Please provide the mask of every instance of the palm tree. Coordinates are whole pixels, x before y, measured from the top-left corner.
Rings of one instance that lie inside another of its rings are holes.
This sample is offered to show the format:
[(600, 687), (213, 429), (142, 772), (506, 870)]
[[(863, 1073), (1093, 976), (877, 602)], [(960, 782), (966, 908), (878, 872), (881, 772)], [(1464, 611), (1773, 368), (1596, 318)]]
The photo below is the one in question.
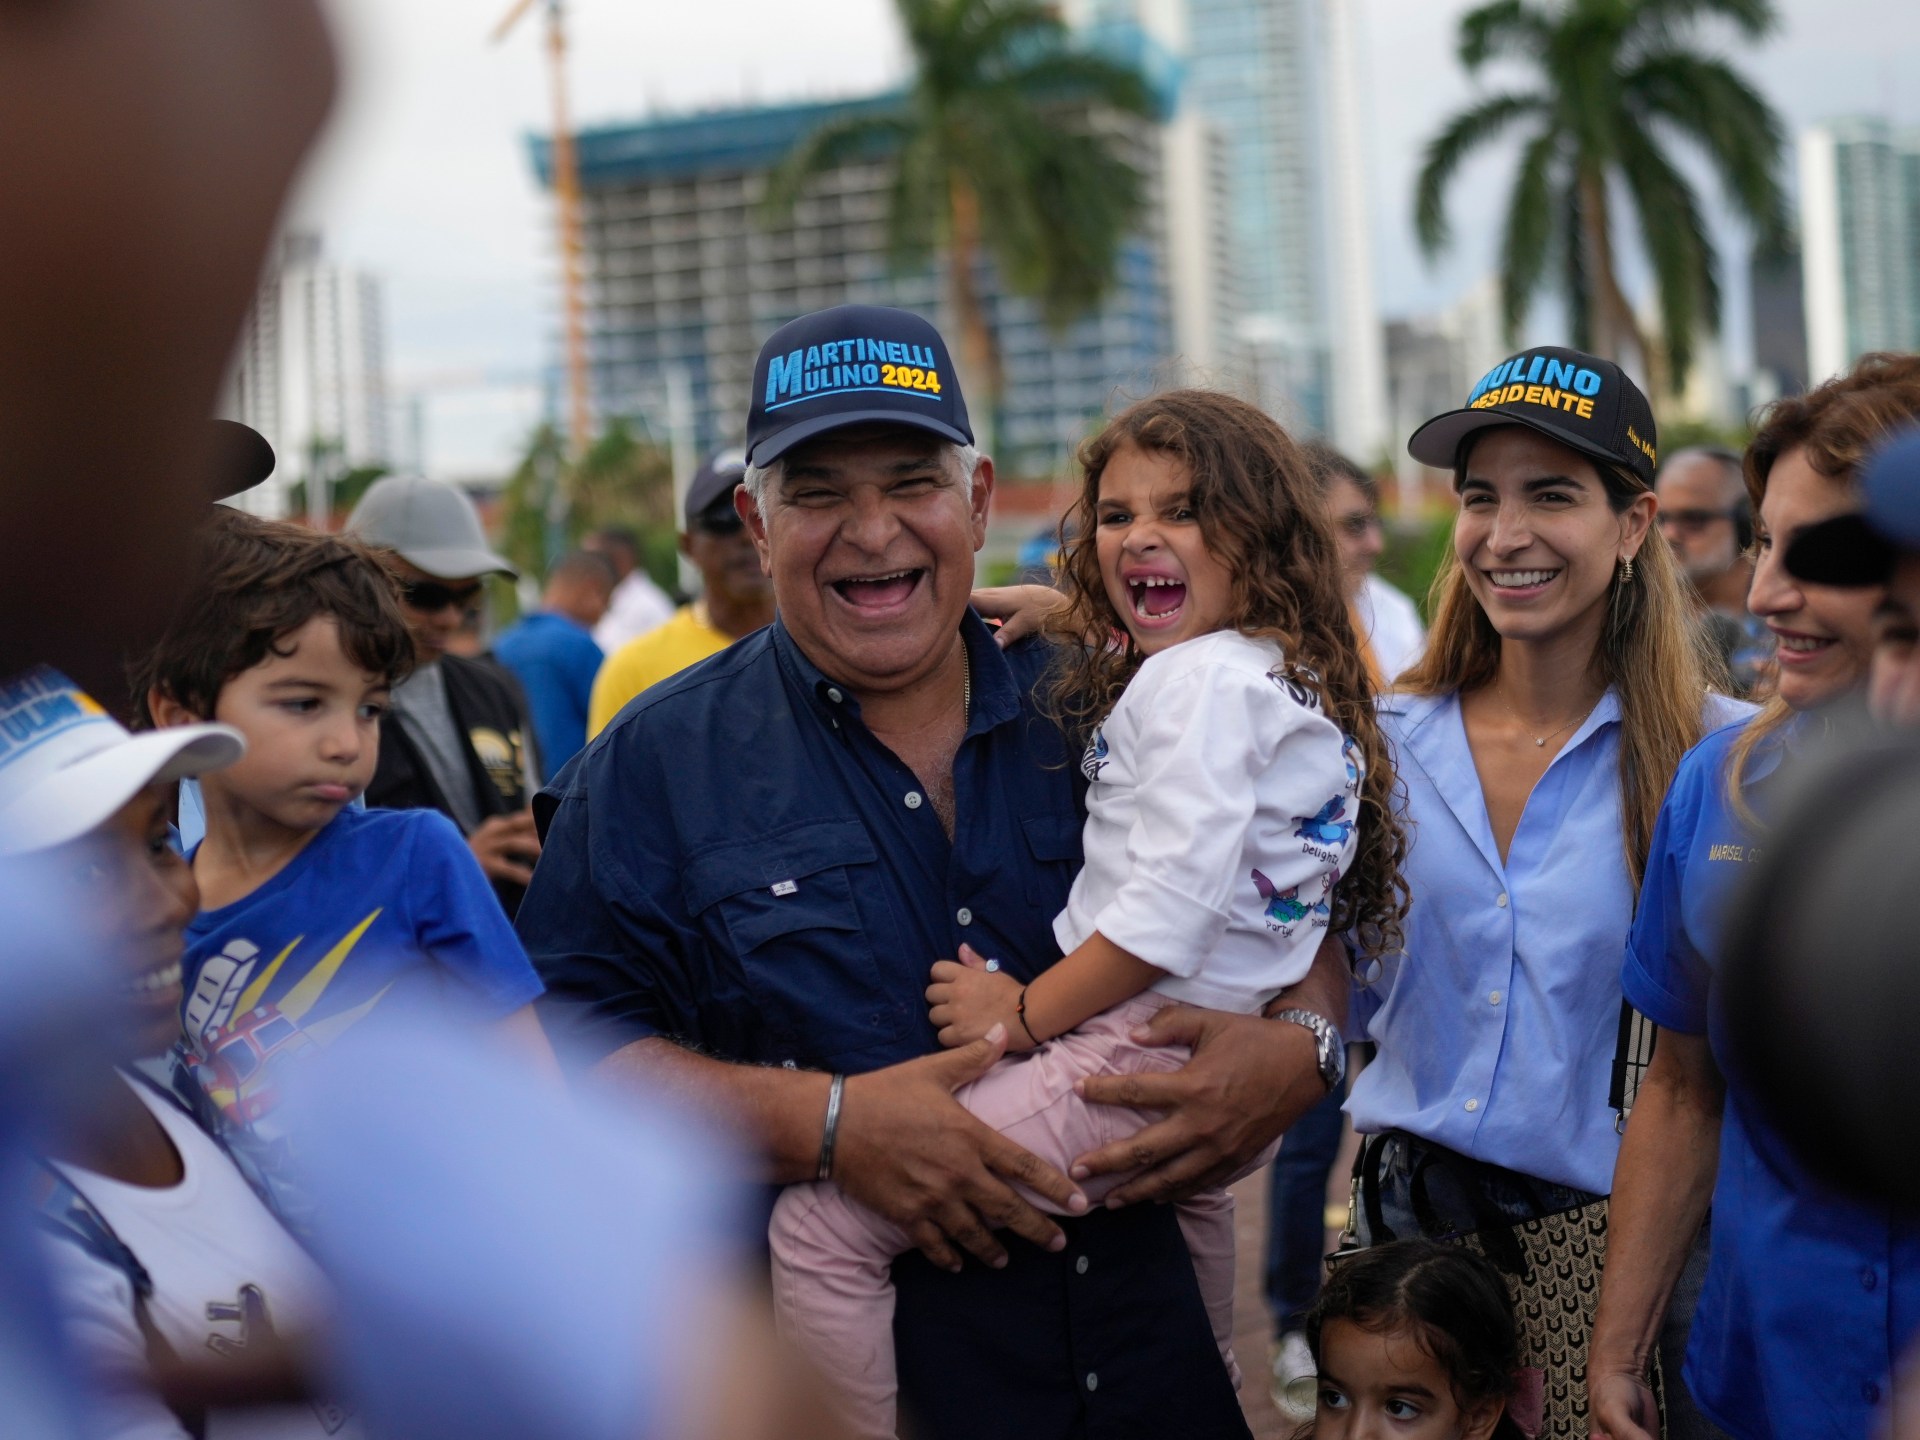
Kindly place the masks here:
[(1068, 45), (1068, 32), (1053, 7), (1030, 0), (896, 0), (914, 60), (914, 78), (895, 105), (827, 125), (803, 139), (772, 178), (766, 203), (774, 214), (789, 212), (810, 179), (845, 164), (885, 157), (892, 170), (887, 224), (889, 249), (896, 269), (915, 268), (944, 246), (946, 291), (960, 330), (962, 367), (989, 400), (987, 433), (991, 435), (1004, 380), (977, 284), (976, 267), (984, 250), (1010, 292), (1038, 300), (1048, 322), (1060, 330), (1098, 304), (1115, 277), (1119, 252), (1142, 212), (1142, 179), (1113, 136), (1096, 128), (1098, 111), (1149, 118), (1157, 113), (1156, 97), (1137, 70)]
[[(1722, 18), (1750, 41), (1766, 37), (1777, 23), (1772, 0), (1493, 0), (1462, 17), (1458, 54), (1470, 75), (1495, 59), (1516, 61), (1535, 72), (1536, 88), (1494, 94), (1452, 118), (1428, 145), (1416, 192), (1416, 232), (1429, 257), (1448, 244), (1445, 190), (1465, 157), (1518, 124), (1530, 127), (1509, 201), (1501, 247), (1504, 317), (1510, 337), (1519, 329), (1556, 256), (1575, 345), (1618, 360), (1628, 344), (1676, 391), (1685, 380), (1695, 335), (1717, 331), (1719, 316), (1718, 260), (1693, 187), (1667, 152), (1668, 136), (1691, 141), (1716, 172), (1735, 209), (1767, 244), (1777, 242), (1787, 228), (1779, 174), (1784, 131), (1764, 99), (1724, 60), (1689, 47), (1700, 20)], [(1664, 355), (1649, 346), (1618, 279), (1614, 205), (1621, 193), (1630, 199), (1656, 282)]]

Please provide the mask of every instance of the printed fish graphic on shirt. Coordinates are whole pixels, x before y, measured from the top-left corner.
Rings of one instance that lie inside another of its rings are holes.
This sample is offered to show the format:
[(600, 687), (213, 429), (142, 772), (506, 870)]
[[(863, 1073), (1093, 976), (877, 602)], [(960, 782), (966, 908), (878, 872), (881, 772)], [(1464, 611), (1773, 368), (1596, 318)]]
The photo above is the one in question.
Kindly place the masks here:
[(1305, 820), (1295, 832), (1295, 837), (1310, 840), (1337, 847), (1345, 844), (1352, 832), (1353, 822), (1345, 817), (1347, 796), (1334, 796), (1312, 817)]

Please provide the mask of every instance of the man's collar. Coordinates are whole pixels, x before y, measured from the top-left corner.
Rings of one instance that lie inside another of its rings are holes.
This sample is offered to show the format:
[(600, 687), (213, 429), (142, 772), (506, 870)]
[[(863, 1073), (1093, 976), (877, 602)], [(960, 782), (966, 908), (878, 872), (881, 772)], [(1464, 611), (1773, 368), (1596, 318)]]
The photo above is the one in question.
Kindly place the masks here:
[[(959, 627), (971, 672), (971, 717), (967, 734), (978, 734), (1019, 716), (1022, 692), (1006, 657), (982, 619), (969, 607), (964, 613)], [(837, 725), (843, 715), (860, 716), (860, 703), (853, 688), (825, 674), (806, 654), (777, 614), (772, 627), (774, 652), (785, 676), (821, 717)]]

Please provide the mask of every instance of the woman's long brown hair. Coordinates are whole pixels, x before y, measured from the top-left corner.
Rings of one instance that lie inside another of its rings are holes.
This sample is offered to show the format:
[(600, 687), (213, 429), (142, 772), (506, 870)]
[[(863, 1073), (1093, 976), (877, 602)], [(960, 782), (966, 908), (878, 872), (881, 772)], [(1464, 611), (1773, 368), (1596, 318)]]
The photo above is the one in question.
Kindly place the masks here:
[[(1746, 485), (1756, 524), (1773, 466), (1789, 452), (1802, 447), (1811, 469), (1850, 492), (1862, 465), (1875, 445), (1893, 430), (1920, 418), (1920, 355), (1872, 353), (1862, 357), (1847, 374), (1832, 378), (1806, 394), (1782, 398), (1767, 409), (1743, 459)], [(1757, 829), (1760, 824), (1743, 796), (1743, 779), (1757, 747), (1791, 720), (1793, 711), (1775, 694), (1744, 731), (1731, 750), (1727, 782), (1729, 802), (1743, 822)]]
[[(1408, 894), (1401, 872), (1406, 843), (1393, 801), (1395, 781), (1390, 753), (1376, 719), (1373, 692), (1350, 620), (1335, 537), (1305, 452), (1278, 424), (1257, 408), (1222, 393), (1186, 388), (1157, 394), (1124, 410), (1082, 448), (1083, 487), (1062, 525), (1064, 611), (1054, 621), (1063, 642), (1050, 694), (1053, 711), (1085, 740), (1144, 661), (1108, 597), (1096, 551), (1096, 511), (1102, 474), (1116, 453), (1127, 447), (1177, 460), (1189, 474), (1189, 499), (1208, 549), (1229, 567), (1235, 630), (1277, 643), (1289, 665), (1312, 673), (1330, 719), (1356, 741), (1364, 762), (1360, 821), (1353, 863), (1334, 889), (1330, 916), (1333, 933), (1352, 933), (1366, 955), (1398, 950)], [(1081, 636), (1114, 634), (1112, 646), (1088, 645)]]
[[(1723, 668), (1692, 618), (1686, 583), (1658, 525), (1651, 527), (1635, 558), (1631, 579), (1612, 583), (1607, 619), (1592, 661), (1597, 678), (1615, 691), (1621, 717), (1619, 776), (1624, 855), (1636, 891), (1641, 882), (1657, 816), (1681, 757), (1701, 738), (1709, 678), (1723, 677)], [(1424, 656), (1397, 681), (1397, 689), (1428, 696), (1470, 692), (1491, 683), (1497, 672), (1503, 642), (1471, 590), (1455, 549), (1449, 546), (1430, 593), (1434, 619)], [(1625, 469), (1594, 461), (1610, 507), (1619, 514), (1650, 487)], [(1465, 451), (1456, 468), (1456, 490), (1465, 476)]]

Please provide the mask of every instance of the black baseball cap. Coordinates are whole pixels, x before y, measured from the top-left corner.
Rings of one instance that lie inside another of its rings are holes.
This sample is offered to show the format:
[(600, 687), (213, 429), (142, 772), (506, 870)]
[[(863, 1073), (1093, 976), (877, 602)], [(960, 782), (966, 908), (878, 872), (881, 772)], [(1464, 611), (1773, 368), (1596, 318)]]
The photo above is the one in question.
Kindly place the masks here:
[(1579, 351), (1556, 347), (1536, 347), (1512, 356), (1487, 373), (1471, 390), (1464, 407), (1435, 417), (1417, 429), (1407, 444), (1411, 456), (1437, 469), (1455, 468), (1465, 443), (1481, 429), (1517, 423), (1591, 458), (1619, 466), (1652, 487), (1657, 459), (1656, 425), (1648, 399), (1616, 364)]
[(828, 431), (861, 423), (886, 422), (927, 430), (957, 444), (972, 445), (973, 435), (957, 376), (944, 341), (931, 323), (911, 311), (877, 306), (845, 305), (804, 315), (780, 328), (764, 344), (756, 362), (747, 429), (746, 463), (766, 467), (793, 446)]
[(712, 454), (699, 468), (689, 482), (683, 505), (683, 514), (688, 528), (694, 527), (704, 512), (724, 500), (729, 500), (743, 476), (746, 464), (744, 451), (737, 449)]
[(1887, 584), (1902, 553), (1920, 552), (1920, 426), (1905, 428), (1875, 451), (1862, 470), (1861, 483), (1864, 501), (1862, 510), (1808, 526), (1794, 536), (1782, 556), (1786, 570), (1796, 578), (1816, 584), (1855, 588)]

